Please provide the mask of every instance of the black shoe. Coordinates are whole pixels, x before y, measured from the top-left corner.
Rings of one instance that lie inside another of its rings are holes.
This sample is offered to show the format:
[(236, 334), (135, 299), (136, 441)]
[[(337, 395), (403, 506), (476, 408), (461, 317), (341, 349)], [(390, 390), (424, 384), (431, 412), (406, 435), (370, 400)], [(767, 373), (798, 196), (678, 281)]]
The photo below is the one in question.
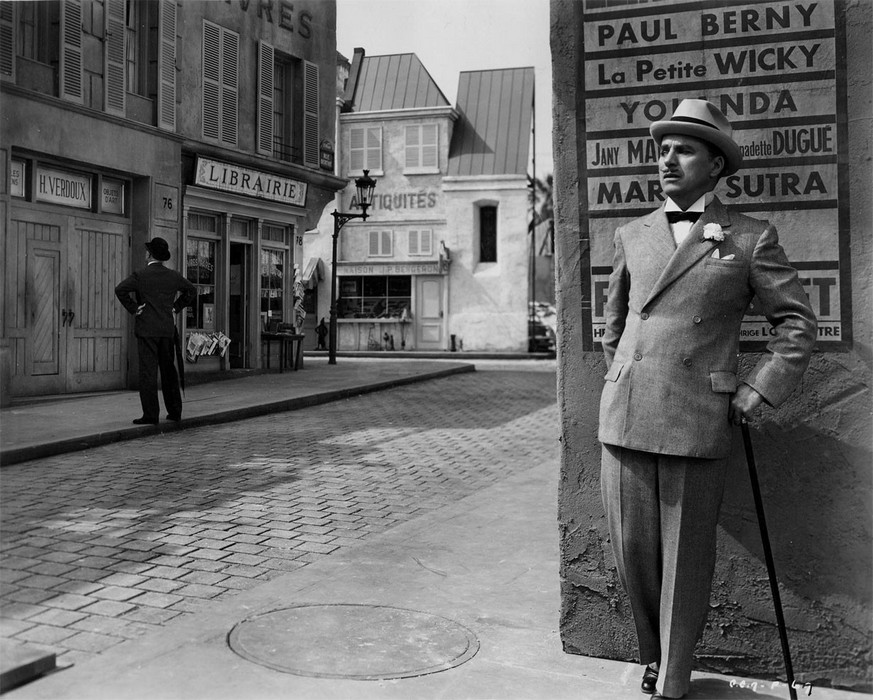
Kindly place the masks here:
[(154, 420), (148, 419), (144, 417), (132, 420), (132, 424), (143, 425), (156, 425), (160, 422), (158, 420)]
[(176, 422), (180, 422), (181, 420), (181, 415), (172, 415), (168, 414), (165, 419)]
[(659, 671), (649, 666), (647, 666), (644, 672), (641, 683), (641, 691), (646, 694), (653, 695), (656, 691), (656, 683), (659, 675)]

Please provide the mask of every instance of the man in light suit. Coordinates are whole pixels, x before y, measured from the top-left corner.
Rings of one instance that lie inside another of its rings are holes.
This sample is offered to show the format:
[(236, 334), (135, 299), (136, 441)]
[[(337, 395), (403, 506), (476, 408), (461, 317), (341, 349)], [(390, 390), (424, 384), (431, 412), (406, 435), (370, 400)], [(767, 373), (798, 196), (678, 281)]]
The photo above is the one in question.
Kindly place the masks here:
[(174, 353), (174, 340), (177, 334), (175, 315), (195, 302), (197, 289), (181, 274), (164, 266), (163, 262), (171, 258), (166, 239), (156, 237), (146, 243), (146, 267), (135, 272), (116, 287), (115, 294), (122, 304), (135, 318), (135, 334), (138, 343), (139, 361), (139, 391), (143, 415), (133, 420), (133, 424), (159, 424), (159, 407), (157, 394), (158, 374), (160, 370), (163, 399), (169, 421), (181, 421), (182, 399), (174, 359), (181, 353)]
[[(631, 605), (644, 672), (641, 690), (657, 697), (681, 697), (689, 690), (694, 648), (704, 628), (715, 561), (717, 523), (734, 424), (751, 415), (762, 402), (776, 407), (788, 397), (806, 369), (816, 336), (816, 321), (794, 268), (789, 265), (773, 226), (726, 208), (712, 192), (720, 178), (740, 169), (743, 152), (734, 140), (730, 123), (714, 105), (703, 100), (682, 100), (671, 119), (652, 123), (650, 133), (659, 144), (659, 175), (666, 203), (657, 210), (616, 230), (613, 269), (610, 277), (603, 344), (607, 368), (600, 409), (599, 436), (602, 446), (601, 486), (618, 572)], [(747, 378), (737, 378), (740, 323), (754, 296), (756, 311), (765, 315), (775, 331), (765, 354)]]

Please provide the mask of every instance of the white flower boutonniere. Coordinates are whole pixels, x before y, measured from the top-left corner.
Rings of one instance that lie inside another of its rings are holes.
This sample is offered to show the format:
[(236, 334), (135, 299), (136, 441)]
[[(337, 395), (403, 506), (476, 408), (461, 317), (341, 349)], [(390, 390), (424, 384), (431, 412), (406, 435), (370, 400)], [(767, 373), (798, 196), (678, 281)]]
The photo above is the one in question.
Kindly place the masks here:
[(704, 225), (703, 238), (705, 240), (710, 240), (720, 242), (724, 241), (727, 234), (718, 223), (708, 223)]

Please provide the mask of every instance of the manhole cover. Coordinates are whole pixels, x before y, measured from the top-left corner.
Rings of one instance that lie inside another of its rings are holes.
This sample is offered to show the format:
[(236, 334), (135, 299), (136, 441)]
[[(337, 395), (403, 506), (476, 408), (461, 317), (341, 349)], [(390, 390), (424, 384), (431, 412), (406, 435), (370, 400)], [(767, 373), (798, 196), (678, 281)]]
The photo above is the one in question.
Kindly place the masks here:
[(262, 614), (240, 622), (230, 632), (228, 641), (232, 650), (247, 660), (284, 672), (315, 677), (372, 680), (404, 678), (439, 672), (462, 664), (477, 653), (480, 643), (469, 629), (449, 619), (418, 611), (382, 606), (340, 604), (299, 606)]

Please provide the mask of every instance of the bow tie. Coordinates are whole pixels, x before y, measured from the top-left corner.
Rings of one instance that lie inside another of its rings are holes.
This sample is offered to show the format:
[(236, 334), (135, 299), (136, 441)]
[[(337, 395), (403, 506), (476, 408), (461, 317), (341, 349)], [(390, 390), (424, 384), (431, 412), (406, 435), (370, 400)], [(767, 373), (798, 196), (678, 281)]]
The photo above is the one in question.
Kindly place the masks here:
[(692, 223), (696, 222), (701, 215), (701, 212), (672, 211), (666, 212), (667, 220), (671, 225), (680, 221), (688, 221)]

